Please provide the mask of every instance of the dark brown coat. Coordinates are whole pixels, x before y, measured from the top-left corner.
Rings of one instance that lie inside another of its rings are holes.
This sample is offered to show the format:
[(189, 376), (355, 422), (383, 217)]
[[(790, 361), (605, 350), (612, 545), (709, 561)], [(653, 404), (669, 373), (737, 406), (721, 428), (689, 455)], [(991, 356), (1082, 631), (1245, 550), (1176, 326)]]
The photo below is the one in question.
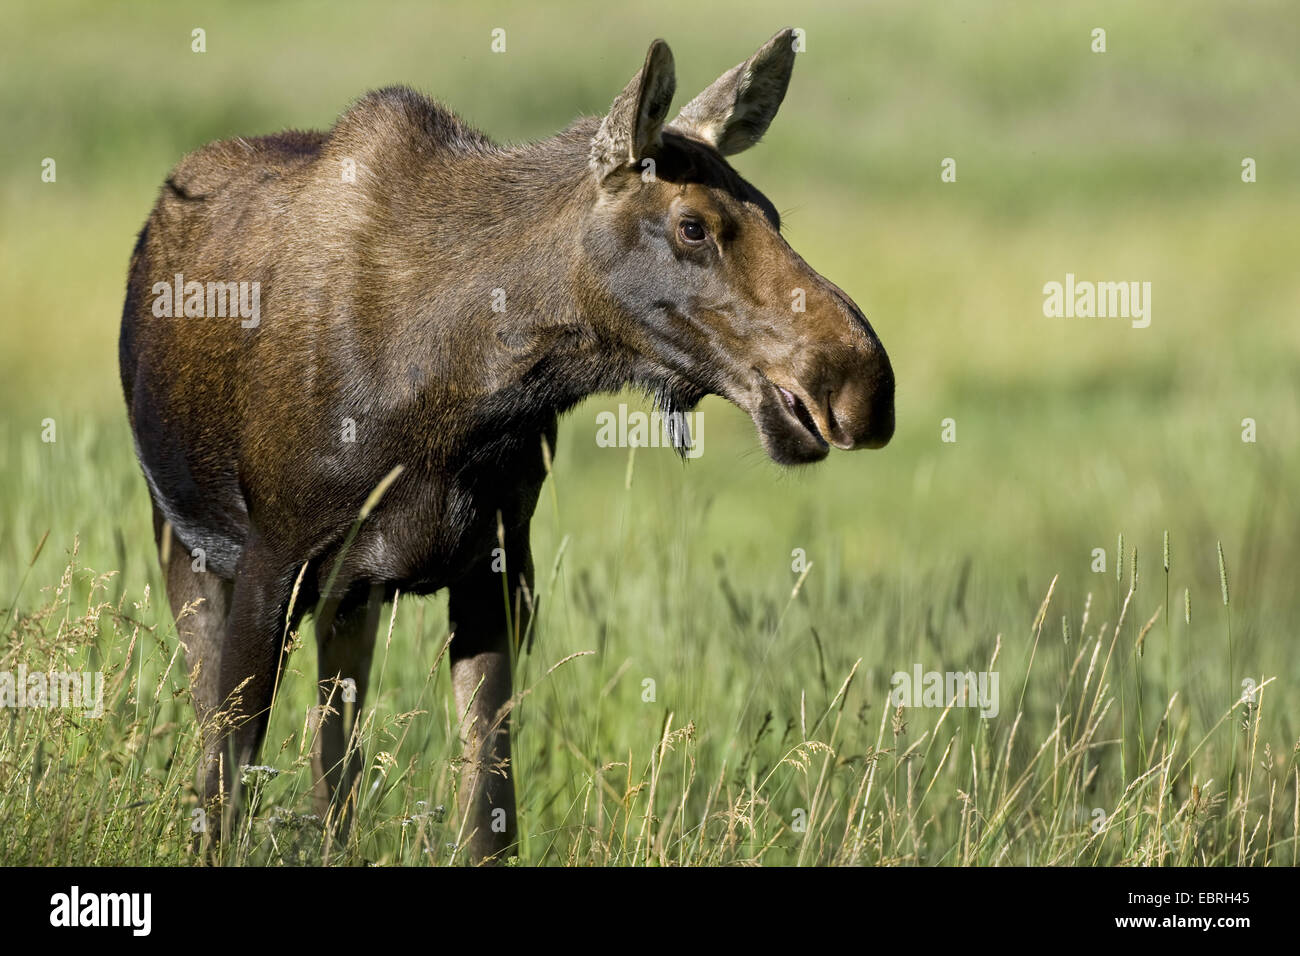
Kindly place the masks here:
[[(384, 89), (360, 99), (328, 133), (291, 133), (214, 143), (186, 157), (170, 176), (134, 250), (120, 340), (122, 380), (140, 461), (150, 488), (173, 611), (203, 597), (197, 613), (179, 620), (207, 745), (204, 792), (213, 801), (257, 754), (278, 672), (286, 629), (317, 605), (322, 706), (317, 769), (322, 810), (346, 817), (360, 763), (340, 701), (339, 679), (354, 681), (361, 709), (380, 605), (397, 591), (420, 594), (450, 587), (453, 679), (470, 762), (461, 787), (469, 852), (478, 859), (509, 850), (515, 835), (513, 785), (508, 773), (509, 619), (493, 554), (500, 524), (515, 607), (532, 580), (527, 528), (544, 477), (543, 438), (553, 450), (557, 416), (589, 394), (641, 385), (670, 413), (691, 409), (705, 394), (720, 394), (751, 413), (770, 457), (789, 464), (819, 460), (829, 447), (882, 446), (893, 430), (893, 374), (878, 339), (849, 297), (806, 265), (781, 238), (776, 209), (723, 159), (761, 137), (783, 97), (795, 56), (786, 30), (665, 123), (674, 88), (671, 52), (656, 40), (643, 67), (603, 119), (582, 119), (550, 140), (518, 148), (500, 148), (439, 105), (405, 88)], [(257, 316), (159, 316), (161, 290), (183, 283), (248, 283), (258, 290)], [(349, 534), (367, 497), (397, 468), (401, 469), (351, 541)], [(216, 719), (224, 710), (239, 727), (231, 734)]]

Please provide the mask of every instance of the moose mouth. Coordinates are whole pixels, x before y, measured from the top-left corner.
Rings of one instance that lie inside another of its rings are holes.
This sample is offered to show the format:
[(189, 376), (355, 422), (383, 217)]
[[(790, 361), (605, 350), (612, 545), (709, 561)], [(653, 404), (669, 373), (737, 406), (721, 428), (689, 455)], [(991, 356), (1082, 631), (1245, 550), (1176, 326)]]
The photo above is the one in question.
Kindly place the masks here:
[(753, 415), (768, 456), (778, 463), (791, 465), (816, 462), (825, 458), (829, 451), (829, 445), (807, 405), (793, 390), (780, 386), (763, 376), (765, 387), (758, 406)]
[(783, 387), (777, 386), (778, 391), (784, 402), (787, 409), (809, 434), (824, 445), (827, 444), (805, 404), (798, 396)]

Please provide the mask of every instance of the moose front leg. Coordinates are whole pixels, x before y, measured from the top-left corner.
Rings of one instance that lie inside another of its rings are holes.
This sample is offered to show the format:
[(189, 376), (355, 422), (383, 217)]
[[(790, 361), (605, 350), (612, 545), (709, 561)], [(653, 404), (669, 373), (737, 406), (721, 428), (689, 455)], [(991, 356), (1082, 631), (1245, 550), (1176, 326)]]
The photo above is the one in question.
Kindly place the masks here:
[(510, 737), (511, 675), (511, 643), (524, 639), (529, 627), (533, 569), (526, 531), (520, 540), (506, 542), (504, 570), (500, 552), (451, 585), (449, 607), (453, 636), (450, 649), (451, 672), (465, 760), (460, 782), (459, 799), (466, 850), (472, 862), (508, 856), (518, 840)]

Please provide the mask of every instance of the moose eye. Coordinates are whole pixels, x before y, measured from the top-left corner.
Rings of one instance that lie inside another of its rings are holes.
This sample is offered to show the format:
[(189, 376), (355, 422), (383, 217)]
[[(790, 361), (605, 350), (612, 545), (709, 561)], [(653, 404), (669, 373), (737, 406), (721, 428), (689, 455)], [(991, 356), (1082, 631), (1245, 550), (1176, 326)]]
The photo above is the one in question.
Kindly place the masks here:
[(692, 244), (697, 244), (703, 242), (707, 237), (707, 233), (703, 225), (699, 222), (695, 220), (683, 220), (679, 226), (679, 234), (684, 242)]

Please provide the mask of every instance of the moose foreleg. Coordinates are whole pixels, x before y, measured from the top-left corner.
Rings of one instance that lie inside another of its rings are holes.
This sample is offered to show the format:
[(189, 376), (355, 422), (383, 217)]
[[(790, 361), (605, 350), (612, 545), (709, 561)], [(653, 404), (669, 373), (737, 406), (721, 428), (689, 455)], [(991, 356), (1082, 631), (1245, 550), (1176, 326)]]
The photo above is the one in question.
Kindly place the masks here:
[(525, 532), (522, 541), (507, 542), (503, 571), (499, 551), (495, 560), (483, 563), (451, 586), (449, 606), (453, 634), (450, 650), (451, 671), (465, 762), (460, 781), (459, 800), (464, 844), (472, 863), (510, 855), (518, 840), (510, 735), (511, 677), (511, 643), (528, 634), (533, 568)]

